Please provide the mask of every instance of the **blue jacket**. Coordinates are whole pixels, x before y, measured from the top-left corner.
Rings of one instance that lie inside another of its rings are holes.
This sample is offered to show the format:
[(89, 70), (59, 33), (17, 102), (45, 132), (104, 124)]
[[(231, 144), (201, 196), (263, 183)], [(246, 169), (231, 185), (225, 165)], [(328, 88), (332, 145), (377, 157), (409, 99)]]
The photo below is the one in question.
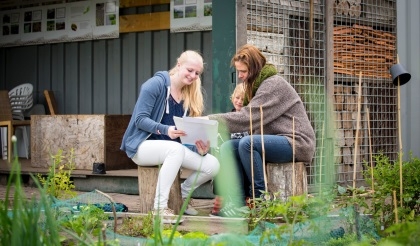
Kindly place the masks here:
[(137, 151), (139, 145), (151, 135), (151, 133), (158, 133), (158, 131), (162, 134), (168, 135), (169, 126), (160, 123), (165, 111), (168, 98), (170, 94), (170, 82), (169, 73), (166, 71), (161, 71), (156, 73), (141, 86), (140, 93), (134, 108), (129, 124), (123, 137), (120, 149), (126, 152), (129, 158), (133, 157)]

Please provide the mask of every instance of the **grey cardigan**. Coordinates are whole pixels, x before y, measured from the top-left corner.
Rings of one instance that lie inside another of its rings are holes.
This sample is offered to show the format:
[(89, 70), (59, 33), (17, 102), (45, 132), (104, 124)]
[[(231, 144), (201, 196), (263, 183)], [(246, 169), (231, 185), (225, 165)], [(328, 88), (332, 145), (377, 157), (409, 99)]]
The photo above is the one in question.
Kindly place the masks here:
[(170, 79), (167, 71), (162, 71), (157, 73), (145, 82), (141, 87), (140, 93), (134, 108), (129, 124), (123, 137), (120, 149), (126, 152), (129, 158), (133, 157), (137, 151), (138, 146), (152, 134), (150, 133), (159, 133), (167, 135), (169, 126), (161, 124), (160, 122), (164, 114), (167, 102), (170, 92)]
[(303, 104), (298, 94), (288, 82), (278, 75), (274, 75), (263, 81), (248, 105), (244, 107), (239, 111), (208, 115), (209, 119), (217, 120), (222, 124), (226, 124), (230, 132), (250, 131), (250, 107), (251, 109), (253, 134), (261, 134), (261, 120), (260, 106), (262, 106), (263, 114), (263, 134), (270, 135), (281, 135), (287, 137), (291, 146), (293, 143), (293, 116), (294, 118), (295, 160), (309, 163), (311, 162), (315, 151), (315, 134), (310, 122)]

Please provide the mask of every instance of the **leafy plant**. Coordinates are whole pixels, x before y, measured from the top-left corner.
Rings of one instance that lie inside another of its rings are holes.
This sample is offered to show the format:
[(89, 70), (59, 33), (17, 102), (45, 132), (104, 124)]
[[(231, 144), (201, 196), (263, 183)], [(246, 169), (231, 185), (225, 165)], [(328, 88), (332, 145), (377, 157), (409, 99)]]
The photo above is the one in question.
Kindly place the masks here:
[(270, 221), (274, 219), (281, 219), (285, 222), (277, 227), (264, 230), (260, 239), (260, 243), (263, 243), (267, 239), (269, 243), (274, 238), (280, 239), (286, 233), (289, 237), (289, 244), (293, 244), (295, 245), (300, 243), (300, 241), (295, 241), (293, 236), (294, 232), (294, 227), (296, 223), (305, 221), (308, 217), (304, 212), (304, 208), (308, 205), (308, 200), (305, 195), (289, 197), (286, 201), (277, 198), (280, 193), (276, 193), (271, 197), (267, 192), (260, 198), (255, 198), (254, 207), (249, 212), (250, 227), (254, 228), (258, 225), (264, 226), (264, 221)]
[[(374, 157), (376, 165), (373, 171), (373, 176), (371, 169), (368, 167), (364, 173), (365, 181), (370, 185), (373, 183), (374, 190), (372, 200), (371, 211), (376, 219), (377, 225), (386, 228), (395, 223), (395, 208), (393, 202), (393, 191), (396, 191), (396, 203), (398, 207), (398, 211), (399, 221), (413, 221), (420, 212), (420, 159), (410, 156), (409, 160), (402, 163), (403, 193), (403, 207), (400, 206), (400, 165), (396, 162), (391, 162), (387, 156), (381, 154)], [(372, 180), (372, 175), (374, 179)]]
[(103, 221), (108, 219), (108, 217), (103, 210), (93, 205), (87, 205), (85, 206), (80, 206), (80, 212), (72, 214), (72, 215), (67, 217), (65, 220), (61, 221), (61, 226), (74, 232), (83, 239), (85, 239), (91, 236), (99, 237), (104, 226), (104, 222)]
[(74, 191), (75, 187), (71, 178), (71, 171), (75, 169), (74, 158), (74, 151), (75, 150), (71, 149), (69, 157), (63, 156), (63, 151), (59, 150), (56, 155), (51, 155), (52, 164), (49, 168), (49, 173), (47, 177), (45, 177), (38, 173), (38, 178), (41, 183), (45, 188), (48, 194), (56, 198), (61, 199), (65, 199), (74, 197), (77, 193)]

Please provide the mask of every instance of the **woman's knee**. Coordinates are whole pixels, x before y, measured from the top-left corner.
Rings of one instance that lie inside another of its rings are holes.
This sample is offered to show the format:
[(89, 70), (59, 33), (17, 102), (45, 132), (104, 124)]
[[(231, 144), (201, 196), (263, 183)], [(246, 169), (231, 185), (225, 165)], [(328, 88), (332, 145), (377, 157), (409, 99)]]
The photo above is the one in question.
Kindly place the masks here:
[(240, 140), (238, 145), (238, 149), (241, 150), (245, 150), (250, 151), (251, 149), (251, 138), (250, 136), (246, 136), (241, 139)]
[(204, 164), (204, 165), (206, 168), (207, 169), (206, 172), (213, 177), (215, 177), (218, 173), (220, 169), (220, 164), (218, 160), (215, 156), (212, 155), (208, 155), (205, 157), (206, 161)]

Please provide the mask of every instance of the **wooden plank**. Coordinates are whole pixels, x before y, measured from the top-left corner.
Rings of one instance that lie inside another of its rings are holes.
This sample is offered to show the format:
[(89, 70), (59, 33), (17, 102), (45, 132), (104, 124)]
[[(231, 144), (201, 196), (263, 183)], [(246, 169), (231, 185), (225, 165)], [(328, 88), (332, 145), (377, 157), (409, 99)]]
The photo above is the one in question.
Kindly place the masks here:
[(124, 15), (119, 17), (120, 26), (119, 28), (120, 33), (135, 32), (149, 31), (160, 30), (165, 30), (170, 29), (170, 11), (164, 12), (159, 12), (144, 14), (128, 15)]
[(120, 0), (120, 8), (135, 7), (146, 6), (164, 4), (170, 4), (170, 0)]
[(57, 105), (54, 94), (54, 92), (50, 90), (44, 90), (44, 94), (48, 107), (50, 114), (50, 115), (54, 115), (58, 114)]
[(137, 165), (127, 156), (125, 152), (120, 150), (119, 147), (121, 145), (122, 139), (131, 117), (131, 115), (105, 115), (105, 128), (104, 132), (105, 136), (105, 147), (104, 158), (107, 170), (130, 169), (136, 168)]

